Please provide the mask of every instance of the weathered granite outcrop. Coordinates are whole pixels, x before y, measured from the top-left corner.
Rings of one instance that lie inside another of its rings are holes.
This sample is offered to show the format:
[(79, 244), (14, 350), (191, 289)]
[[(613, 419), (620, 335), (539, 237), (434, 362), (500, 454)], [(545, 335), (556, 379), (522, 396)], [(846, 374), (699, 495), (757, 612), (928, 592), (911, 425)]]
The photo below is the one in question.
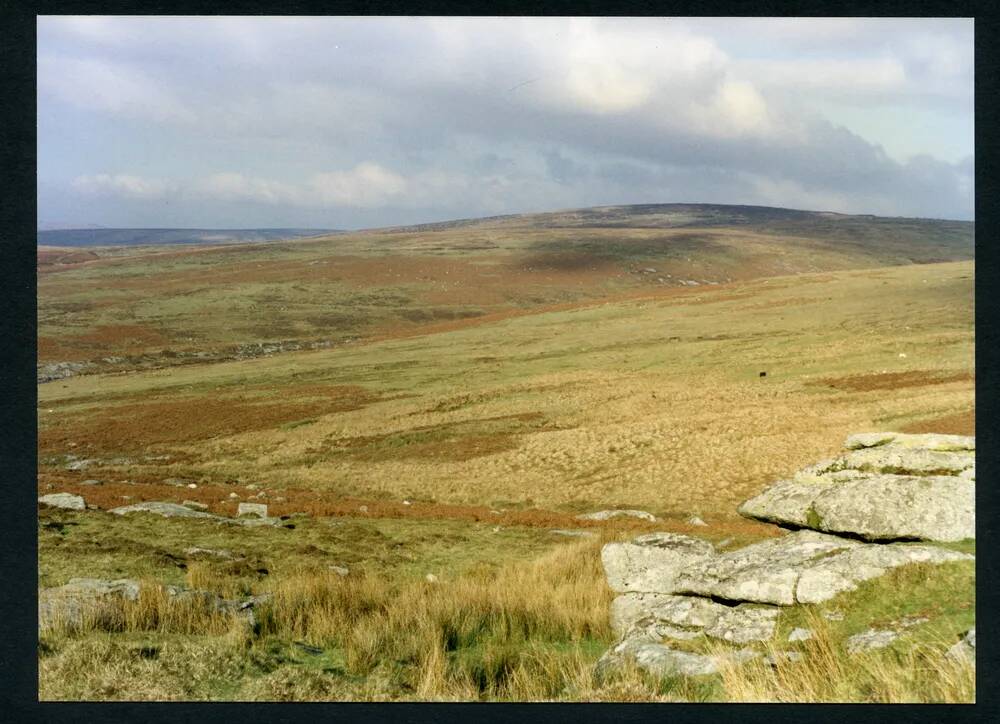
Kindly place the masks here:
[(880, 432), (876, 433), (862, 433), (851, 435), (846, 439), (845, 447), (852, 450), (877, 447), (891, 444), (897, 447), (945, 451), (975, 451), (975, 437), (932, 433), (926, 434), (909, 434), (890, 432)]
[(915, 539), (933, 541), (955, 541), (975, 537), (975, 481), (954, 476), (909, 476), (874, 474), (853, 480), (807, 483), (784, 480), (744, 503), (738, 509), (741, 515), (763, 521), (809, 528), (830, 533), (852, 534), (868, 540)]
[(601, 555), (609, 586), (617, 592), (670, 592), (672, 581), (681, 569), (698, 560), (714, 555), (715, 551), (711, 543), (688, 536), (668, 533), (657, 533), (640, 536), (629, 543), (611, 543), (604, 546)]
[(629, 593), (617, 597), (611, 605), (611, 624), (613, 632), (621, 638), (640, 629), (656, 632), (661, 638), (689, 639), (702, 635), (737, 643), (768, 640), (773, 634), (779, 612), (778, 608), (748, 604), (729, 606), (701, 597), (648, 593)]
[[(854, 540), (807, 530), (801, 530), (718, 555), (707, 542), (673, 534), (670, 548), (630, 543), (610, 543), (602, 551), (602, 558), (609, 586), (616, 592), (700, 596), (734, 602), (750, 602), (783, 606), (824, 601), (892, 568), (914, 562), (941, 562), (970, 559), (969, 555), (932, 546), (908, 544), (867, 544)], [(636, 601), (657, 599), (638, 597)]]
[(938, 435), (903, 435), (895, 433), (871, 433), (849, 437), (846, 444), (852, 450), (845, 455), (804, 469), (789, 480), (781, 481), (739, 506), (738, 512), (746, 517), (779, 524), (808, 528), (829, 533), (853, 535), (870, 541), (912, 539), (935, 541), (955, 541), (975, 537), (975, 473), (974, 438)]
[(968, 661), (974, 665), (976, 660), (976, 630), (972, 627), (962, 638), (962, 639), (948, 650), (947, 654), (950, 658)]
[[(711, 655), (679, 650), (669, 642), (710, 637), (740, 645), (772, 639), (781, 607), (822, 602), (902, 565), (972, 560), (974, 556), (912, 540), (951, 541), (974, 537), (975, 438), (944, 435), (905, 435), (897, 433), (869, 433), (848, 437), (845, 456), (809, 467), (739, 506), (741, 515), (799, 529), (735, 550), (720, 552), (704, 540), (671, 533), (651, 533), (625, 543), (609, 543), (602, 550), (602, 561), (610, 588), (621, 594), (611, 604), (611, 627), (619, 641), (599, 660), (598, 675), (629, 661), (655, 675), (703, 675), (717, 672), (721, 665), (762, 655), (747, 648)], [(847, 640), (850, 653), (883, 647), (898, 638), (898, 631), (869, 630)], [(955, 645), (953, 656), (974, 655), (974, 629), (970, 638)], [(794, 629), (788, 640), (805, 641), (813, 635), (806, 629)], [(792, 651), (788, 661), (801, 655)]]

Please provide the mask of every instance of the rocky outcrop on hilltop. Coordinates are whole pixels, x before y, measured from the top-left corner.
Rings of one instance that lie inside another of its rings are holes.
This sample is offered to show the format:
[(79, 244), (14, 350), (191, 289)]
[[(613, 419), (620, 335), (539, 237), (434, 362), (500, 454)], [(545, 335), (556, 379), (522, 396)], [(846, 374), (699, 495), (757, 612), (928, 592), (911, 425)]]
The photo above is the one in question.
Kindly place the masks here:
[[(783, 607), (824, 602), (894, 568), (912, 563), (941, 563), (974, 558), (969, 555), (919, 541), (955, 541), (974, 537), (975, 441), (972, 437), (875, 433), (848, 437), (845, 455), (810, 467), (743, 503), (738, 510), (745, 516), (794, 528), (783, 535), (721, 554), (707, 541), (671, 533), (646, 534), (626, 543), (609, 543), (602, 548), (602, 561), (609, 586), (620, 594), (611, 605), (611, 626), (619, 641), (602, 657), (596, 670), (599, 675), (629, 661), (652, 673), (691, 675), (714, 673), (724, 661), (741, 661), (763, 655), (745, 647), (721, 658), (678, 649), (678, 642), (707, 637), (742, 645), (771, 640)], [(891, 637), (871, 635), (852, 638), (851, 652), (887, 645)]]

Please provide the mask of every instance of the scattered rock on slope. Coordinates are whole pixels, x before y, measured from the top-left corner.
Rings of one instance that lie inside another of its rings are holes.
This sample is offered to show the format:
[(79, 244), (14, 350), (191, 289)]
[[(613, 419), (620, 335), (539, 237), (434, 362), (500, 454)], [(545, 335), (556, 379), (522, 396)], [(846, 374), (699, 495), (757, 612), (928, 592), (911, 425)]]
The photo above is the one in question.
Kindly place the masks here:
[(889, 630), (880, 630), (871, 629), (848, 638), (846, 645), (847, 651), (852, 654), (870, 650), (874, 650), (884, 648), (893, 643), (900, 636), (897, 632)]
[(266, 504), (247, 503), (243, 502), (238, 504), (237, 513), (237, 517), (245, 515), (253, 515), (259, 518), (267, 518), (268, 508)]
[(592, 513), (577, 515), (575, 519), (582, 520), (586, 520), (603, 521), (618, 517), (633, 517), (652, 522), (657, 520), (655, 516), (650, 513), (639, 510), (617, 509), (615, 510), (605, 510)]
[(86, 510), (85, 500), (78, 495), (67, 493), (55, 493), (38, 497), (38, 502), (44, 505), (65, 509), (74, 510)]
[(787, 641), (792, 642), (805, 641), (813, 638), (813, 632), (809, 629), (797, 627), (790, 632)]
[(189, 547), (183, 552), (188, 556), (194, 557), (201, 556), (207, 556), (233, 560), (234, 556), (230, 551), (223, 549), (211, 549), (199, 547)]
[(189, 507), (173, 503), (154, 501), (146, 501), (112, 509), (108, 512), (119, 515), (125, 515), (137, 512), (150, 512), (166, 517), (184, 517), (216, 519), (222, 518), (213, 514), (193, 509)]
[[(79, 626), (88, 618), (98, 618), (103, 614), (113, 615), (123, 601), (137, 601), (140, 593), (140, 583), (133, 579), (108, 580), (88, 578), (74, 578), (62, 586), (40, 589), (38, 601), (39, 631), (44, 631), (61, 623), (71, 626)], [(168, 595), (170, 600), (177, 601), (191, 599), (202, 602), (213, 610), (242, 616), (248, 624), (254, 625), (253, 607), (270, 600), (270, 593), (243, 600), (228, 600), (206, 591), (192, 590), (170, 585), (160, 585), (160, 589)]]
[(962, 639), (948, 650), (947, 655), (952, 658), (959, 659), (966, 659), (974, 664), (976, 656), (976, 630), (973, 628), (962, 637)]
[(167, 517), (182, 517), (214, 520), (218, 522), (251, 527), (263, 525), (277, 525), (281, 522), (279, 518), (260, 518), (238, 519), (229, 518), (193, 509), (184, 505), (157, 501), (146, 501), (112, 509), (108, 512), (119, 515), (125, 515), (138, 512), (148, 512)]

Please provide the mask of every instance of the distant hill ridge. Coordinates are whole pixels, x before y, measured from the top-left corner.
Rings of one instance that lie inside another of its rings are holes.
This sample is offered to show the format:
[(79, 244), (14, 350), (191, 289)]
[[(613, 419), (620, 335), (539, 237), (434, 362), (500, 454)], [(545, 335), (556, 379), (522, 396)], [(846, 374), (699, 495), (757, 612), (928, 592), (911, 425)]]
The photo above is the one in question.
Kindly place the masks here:
[(557, 211), (470, 218), (411, 225), (380, 228), (381, 232), (416, 232), (442, 230), (465, 227), (489, 227), (530, 226), (538, 228), (606, 227), (665, 228), (754, 225), (769, 224), (832, 222), (847, 223), (873, 223), (935, 225), (958, 229), (968, 229), (975, 225), (970, 221), (875, 216), (870, 214), (846, 214), (835, 212), (802, 210), (763, 206), (685, 203), (664, 203), (590, 207)]
[(330, 235), (340, 231), (329, 229), (277, 228), (255, 229), (190, 229), (168, 228), (82, 228), (70, 229), (37, 230), (37, 243), (41, 246), (74, 247), (85, 246), (118, 246), (176, 244), (217, 244), (259, 242)]

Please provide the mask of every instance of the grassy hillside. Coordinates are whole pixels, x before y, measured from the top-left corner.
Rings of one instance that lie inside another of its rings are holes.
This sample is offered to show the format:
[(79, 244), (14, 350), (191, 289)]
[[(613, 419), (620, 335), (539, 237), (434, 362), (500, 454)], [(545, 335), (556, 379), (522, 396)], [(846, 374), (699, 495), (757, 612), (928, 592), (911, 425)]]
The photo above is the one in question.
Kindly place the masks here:
[[(277, 488), (307, 488), (345, 495), (489, 505), (511, 504), (582, 507), (599, 504), (651, 506), (659, 513), (724, 513), (759, 486), (836, 450), (848, 432), (901, 427), (947, 416), (968, 415), (973, 406), (973, 267), (964, 262), (785, 277), (724, 286), (650, 291), (645, 297), (513, 317), (430, 334), (252, 360), (188, 366), (136, 374), (80, 376), (39, 386), (40, 453), (43, 462), (70, 453), (96, 460), (81, 476), (105, 469), (112, 478), (193, 477), (214, 482), (264, 483)], [(170, 461), (142, 462), (139, 456), (171, 455)], [(108, 461), (125, 457), (130, 465), (116, 466)]]
[(38, 230), (37, 235), (38, 245), (61, 247), (179, 244), (213, 244), (268, 241), (321, 235), (331, 233), (328, 229), (179, 229), (160, 228), (144, 229), (121, 228), (86, 228), (82, 229), (62, 229)]
[(789, 274), (972, 259), (974, 227), (972, 223), (846, 216), (750, 207), (660, 206), (608, 208), (338, 235), (305, 241), (190, 249), (105, 249), (63, 258), (64, 263), (39, 265), (39, 362), (92, 362), (87, 371), (126, 369), (255, 355), (254, 345), (269, 343), (276, 351), (403, 334), (444, 324), (460, 325), (553, 306), (683, 287), (708, 286)]

